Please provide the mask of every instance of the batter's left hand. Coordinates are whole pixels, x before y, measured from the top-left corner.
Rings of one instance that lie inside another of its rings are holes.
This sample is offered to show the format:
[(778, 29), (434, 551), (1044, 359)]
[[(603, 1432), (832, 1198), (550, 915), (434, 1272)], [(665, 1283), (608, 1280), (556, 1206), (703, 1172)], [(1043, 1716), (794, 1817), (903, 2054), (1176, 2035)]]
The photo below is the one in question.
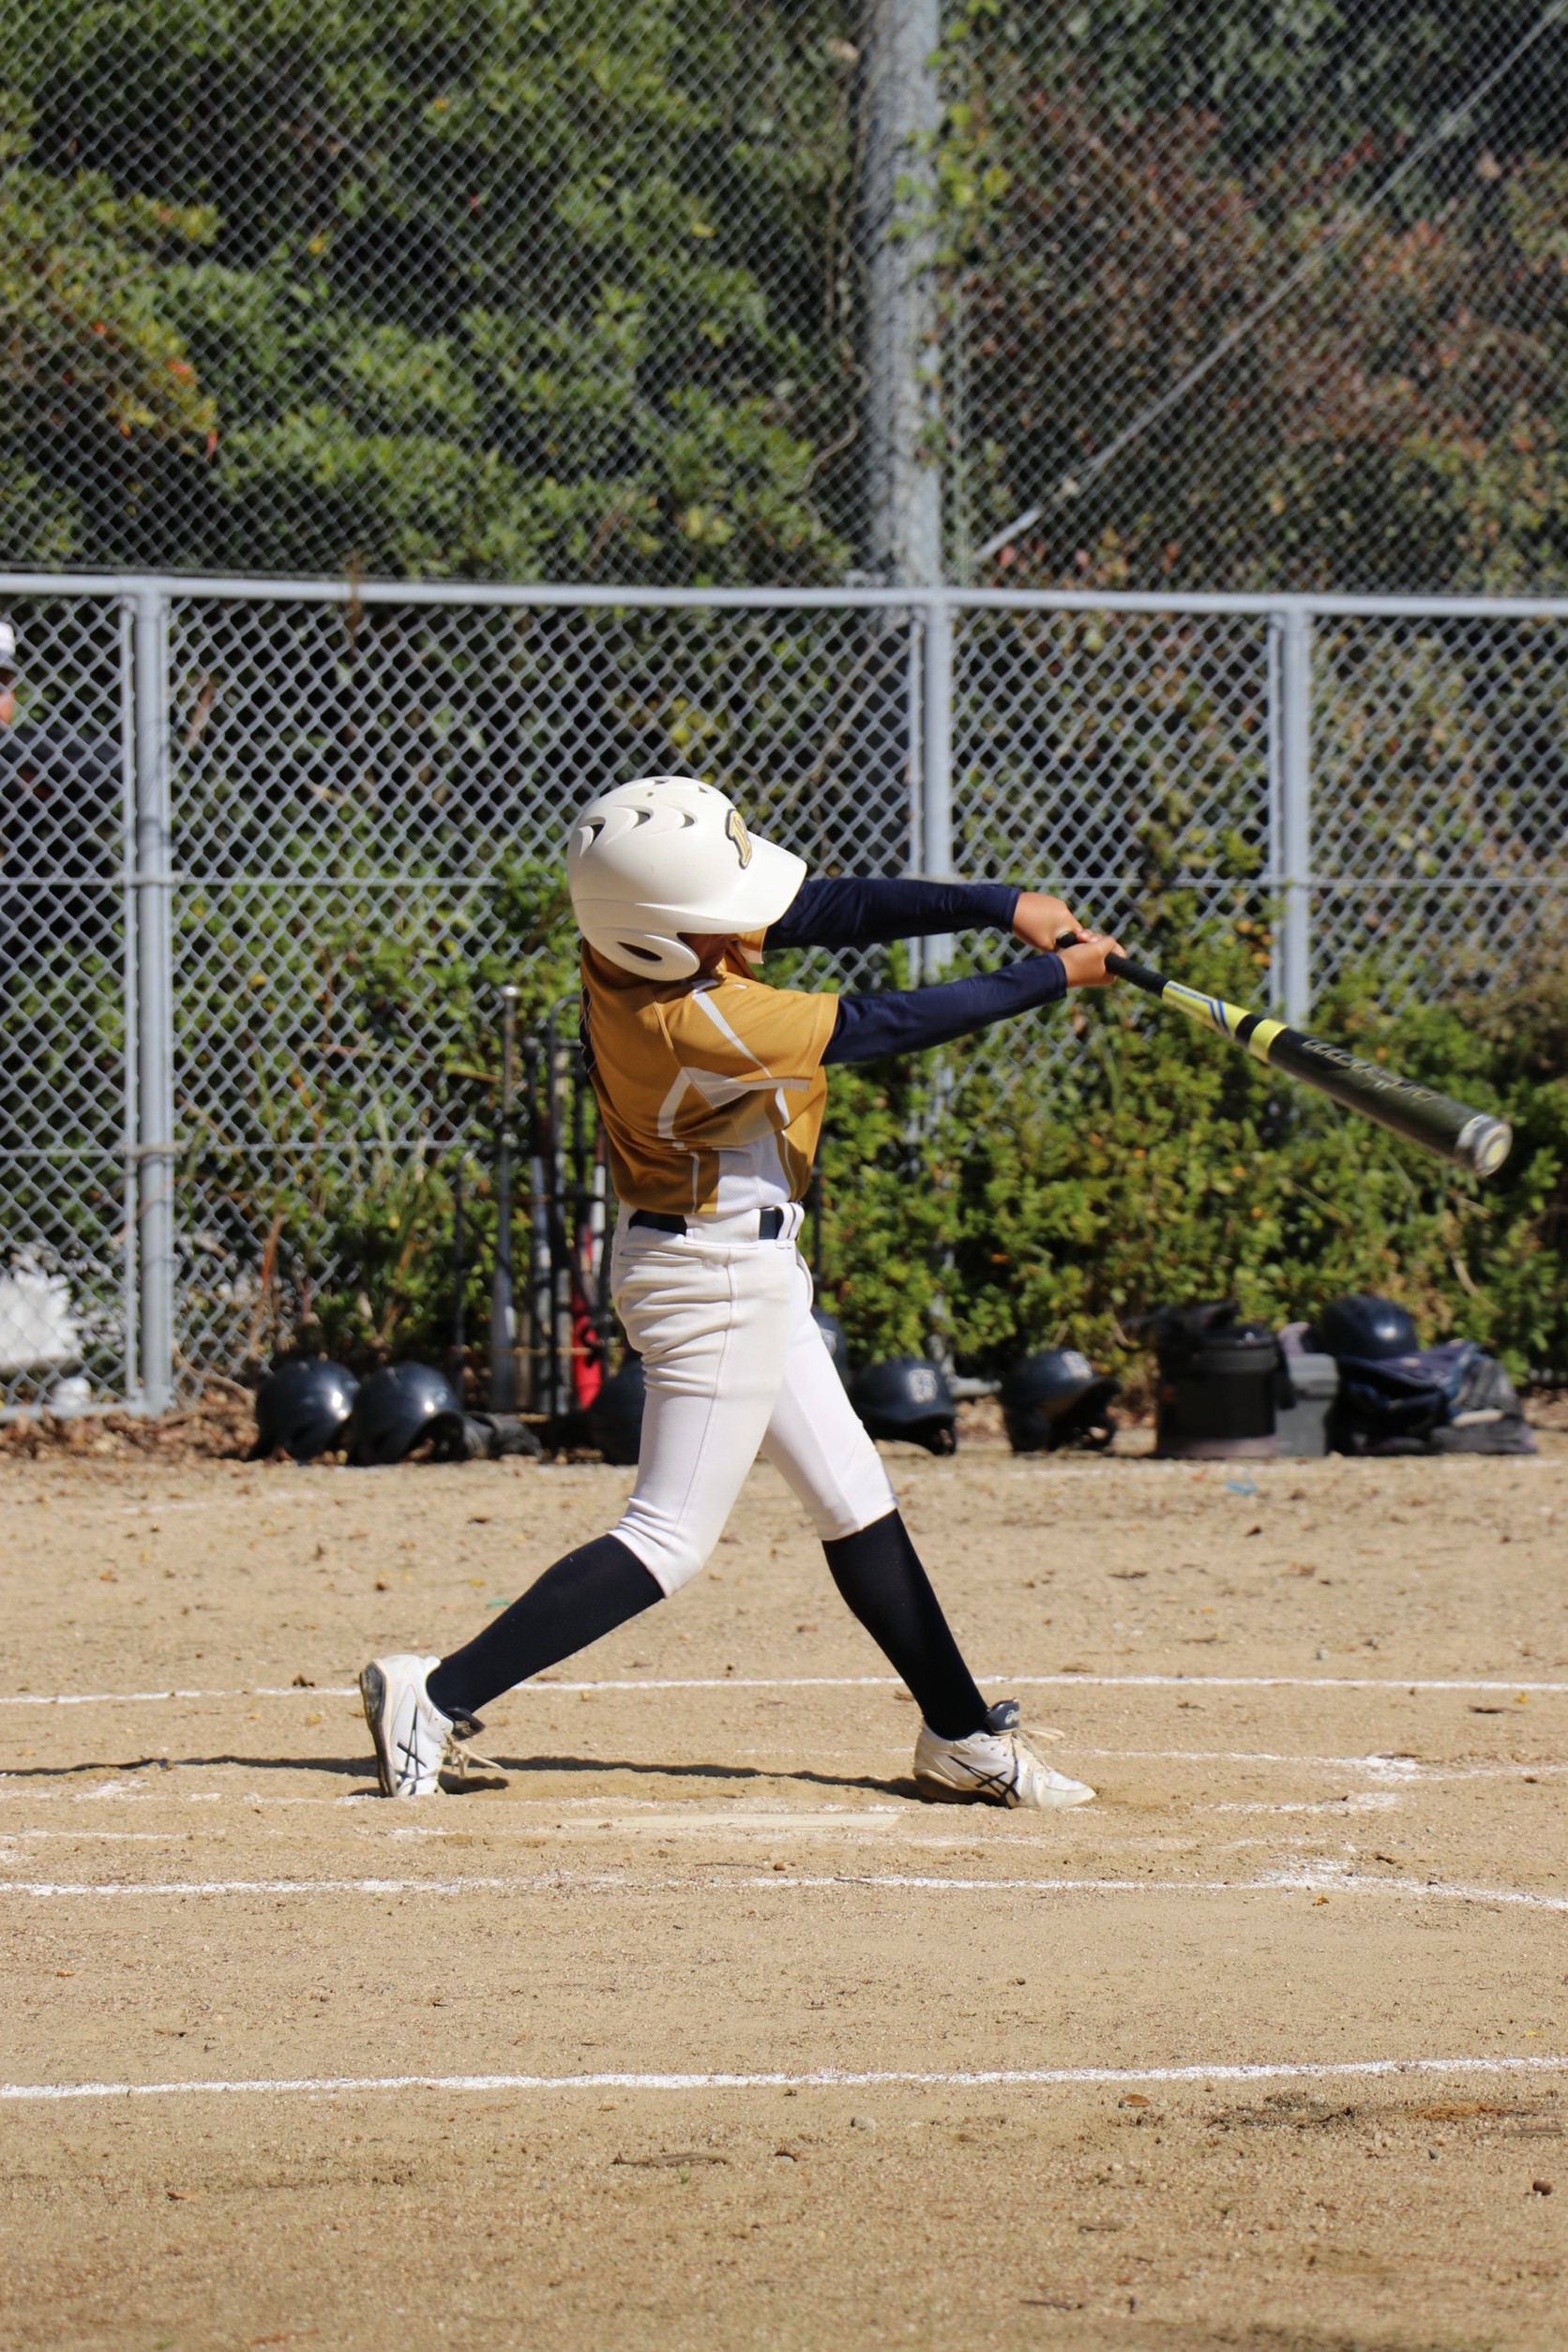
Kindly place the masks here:
[(1042, 893), (1023, 892), (1018, 898), (1013, 921), (1014, 934), (1028, 945), (1039, 951), (1054, 950), (1060, 938), (1065, 933), (1077, 937), (1089, 931), (1091, 927), (1076, 917), (1060, 898)]

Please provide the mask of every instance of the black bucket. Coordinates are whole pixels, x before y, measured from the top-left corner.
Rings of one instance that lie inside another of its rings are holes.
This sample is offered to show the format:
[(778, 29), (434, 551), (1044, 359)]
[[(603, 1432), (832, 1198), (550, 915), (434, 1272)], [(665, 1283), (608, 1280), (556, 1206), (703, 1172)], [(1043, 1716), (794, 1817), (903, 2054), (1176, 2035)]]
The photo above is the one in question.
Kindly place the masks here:
[(590, 1442), (598, 1449), (606, 1463), (624, 1467), (638, 1464), (646, 1381), (641, 1358), (628, 1350), (620, 1368), (604, 1381), (587, 1417)]
[(1151, 1319), (1159, 1370), (1156, 1404), (1156, 1455), (1167, 1458), (1207, 1459), (1272, 1458), (1277, 1454), (1275, 1406), (1280, 1349), (1269, 1326), (1241, 1319), (1236, 1302), (1220, 1302), (1185, 1308), (1166, 1308)]

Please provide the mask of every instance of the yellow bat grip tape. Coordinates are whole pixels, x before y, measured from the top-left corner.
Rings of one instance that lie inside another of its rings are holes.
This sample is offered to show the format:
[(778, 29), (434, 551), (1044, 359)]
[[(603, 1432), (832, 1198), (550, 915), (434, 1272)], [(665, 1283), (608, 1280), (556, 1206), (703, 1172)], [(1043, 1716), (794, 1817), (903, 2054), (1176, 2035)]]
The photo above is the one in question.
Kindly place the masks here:
[(1244, 1008), (1173, 982), (1168, 982), (1164, 990), (1165, 1000), (1216, 1033), (1235, 1042), (1243, 1042), (1240, 1033), (1245, 1023), (1255, 1023), (1244, 1041), (1247, 1051), (1266, 1064), (1270, 1048), (1287, 1024), (1277, 1020), (1258, 1018)]

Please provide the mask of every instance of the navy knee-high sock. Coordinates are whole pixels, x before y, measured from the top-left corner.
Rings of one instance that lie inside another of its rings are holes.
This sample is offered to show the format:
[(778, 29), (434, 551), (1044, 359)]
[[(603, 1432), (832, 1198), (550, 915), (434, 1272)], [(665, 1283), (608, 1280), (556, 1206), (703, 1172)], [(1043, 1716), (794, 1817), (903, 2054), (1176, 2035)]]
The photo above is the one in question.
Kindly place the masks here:
[(962, 1657), (899, 1513), (896, 1510), (857, 1533), (823, 1543), (829, 1567), (841, 1596), (906, 1683), (931, 1729), (945, 1739), (960, 1739), (985, 1726), (988, 1709)]
[(526, 1592), (464, 1647), (444, 1659), (430, 1673), (426, 1686), (432, 1703), (447, 1716), (475, 1712), (499, 1695), (589, 1645), (664, 1597), (662, 1589), (643, 1563), (618, 1538), (607, 1534), (553, 1562)]

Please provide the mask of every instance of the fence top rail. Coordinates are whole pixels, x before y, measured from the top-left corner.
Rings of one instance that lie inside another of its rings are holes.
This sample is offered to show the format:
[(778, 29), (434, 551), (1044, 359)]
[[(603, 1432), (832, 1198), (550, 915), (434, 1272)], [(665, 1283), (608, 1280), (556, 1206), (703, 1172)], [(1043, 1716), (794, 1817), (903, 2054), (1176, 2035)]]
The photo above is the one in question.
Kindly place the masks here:
[(0, 596), (90, 596), (138, 602), (172, 600), (444, 608), (741, 611), (1068, 611), (1273, 616), (1530, 620), (1568, 620), (1568, 596), (1352, 595), (1306, 592), (1163, 592), (979, 589), (941, 586), (672, 588), (580, 585), (139, 573), (0, 571)]

